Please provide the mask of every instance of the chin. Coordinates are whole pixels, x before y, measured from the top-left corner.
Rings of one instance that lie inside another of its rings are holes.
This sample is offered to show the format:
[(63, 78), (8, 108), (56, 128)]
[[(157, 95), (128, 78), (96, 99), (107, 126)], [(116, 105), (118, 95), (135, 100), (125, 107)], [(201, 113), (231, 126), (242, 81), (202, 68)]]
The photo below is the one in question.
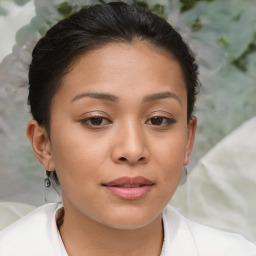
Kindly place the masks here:
[(140, 208), (142, 209), (136, 209), (136, 210), (127, 208), (127, 210), (123, 209), (119, 211), (112, 211), (104, 216), (104, 220), (100, 221), (103, 224), (110, 227), (117, 229), (132, 230), (142, 228), (146, 226), (155, 221), (158, 217), (161, 219), (161, 211), (159, 212), (154, 212), (147, 210)]

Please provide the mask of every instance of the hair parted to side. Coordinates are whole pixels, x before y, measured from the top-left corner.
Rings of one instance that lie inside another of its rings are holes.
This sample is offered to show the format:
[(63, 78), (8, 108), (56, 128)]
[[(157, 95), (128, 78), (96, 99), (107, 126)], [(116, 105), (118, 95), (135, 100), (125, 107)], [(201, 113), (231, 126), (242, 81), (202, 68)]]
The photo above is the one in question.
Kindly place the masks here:
[(170, 52), (178, 62), (182, 69), (187, 90), (187, 119), (190, 120), (194, 110), (195, 101), (199, 86), (198, 77), (198, 67), (191, 51), (180, 35), (172, 27), (168, 22), (147, 10), (121, 2), (111, 2), (111, 3), (95, 5), (81, 10), (67, 18), (60, 21), (47, 32), (45, 36), (41, 38), (35, 47), (32, 54), (32, 61), (29, 71), (29, 88), (28, 103), (31, 108), (31, 113), (34, 119), (47, 130), (50, 137), (50, 113), (52, 98), (60, 86), (63, 78), (70, 70), (73, 64), (78, 57), (87, 52), (105, 45), (111, 42), (124, 42), (131, 43), (136, 39), (147, 41), (153, 45), (166, 50)]

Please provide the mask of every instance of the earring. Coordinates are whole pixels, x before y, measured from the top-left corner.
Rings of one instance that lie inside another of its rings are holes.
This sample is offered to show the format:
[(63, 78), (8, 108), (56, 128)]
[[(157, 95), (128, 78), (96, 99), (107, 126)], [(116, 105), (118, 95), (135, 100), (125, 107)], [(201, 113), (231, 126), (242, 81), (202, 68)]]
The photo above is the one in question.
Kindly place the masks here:
[(179, 185), (182, 185), (186, 182), (188, 174), (187, 168), (184, 166), (182, 172), (180, 180)]
[(47, 188), (51, 186), (51, 182), (49, 178), (50, 174), (50, 171), (46, 170), (46, 172), (47, 178), (45, 178), (44, 183), (45, 187), (47, 187)]
[(185, 167), (183, 168), (184, 176), (187, 177), (188, 173), (187, 168)]

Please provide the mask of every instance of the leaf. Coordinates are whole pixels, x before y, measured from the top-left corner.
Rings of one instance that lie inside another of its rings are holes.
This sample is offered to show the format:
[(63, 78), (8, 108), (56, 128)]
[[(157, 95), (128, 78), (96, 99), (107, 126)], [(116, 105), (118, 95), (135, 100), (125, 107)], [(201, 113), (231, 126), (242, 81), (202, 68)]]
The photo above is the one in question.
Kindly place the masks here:
[(136, 5), (141, 7), (147, 9), (149, 8), (148, 4), (144, 1), (138, 0), (134, 0), (134, 4), (136, 4)]
[(155, 5), (151, 8), (150, 9), (152, 12), (159, 16), (163, 18), (165, 18), (165, 6), (163, 5), (157, 4)]
[(199, 151), (206, 152), (218, 141), (228, 134), (235, 128), (251, 117), (255, 116), (256, 102), (256, 93), (255, 80), (232, 65), (229, 64), (214, 76), (212, 76), (210, 82), (211, 88), (208, 88), (207, 92), (201, 95), (197, 108), (198, 109), (197, 114), (199, 122), (198, 131), (201, 134), (207, 135), (207, 139), (206, 143), (200, 145), (200, 149), (196, 153), (200, 155)]
[(70, 5), (66, 2), (63, 2), (65, 3), (59, 4), (56, 6), (59, 13), (64, 17), (68, 17), (72, 12), (72, 6)]
[(29, 2), (31, 0), (13, 0), (17, 5), (22, 6), (23, 6)]
[(228, 47), (227, 48), (227, 53), (226, 51), (227, 58), (231, 61), (233, 61), (239, 58), (246, 50), (253, 41), (255, 37), (256, 27), (256, 7), (253, 9), (248, 9), (242, 12), (237, 22), (232, 22), (234, 23), (230, 24), (230, 29), (227, 35), (229, 38), (230, 43)]
[(0, 6), (0, 16), (7, 16), (9, 12), (7, 10)]
[(247, 65), (246, 64), (247, 70), (247, 74), (252, 77), (256, 80), (256, 52), (255, 52), (251, 54), (249, 54), (248, 53), (247, 58), (245, 58), (245, 61)]
[(35, 37), (36, 31), (34, 27), (31, 25), (29, 24), (22, 27), (17, 31), (16, 36), (16, 43), (21, 46), (26, 45), (26, 42), (30, 41), (28, 40), (33, 40)]

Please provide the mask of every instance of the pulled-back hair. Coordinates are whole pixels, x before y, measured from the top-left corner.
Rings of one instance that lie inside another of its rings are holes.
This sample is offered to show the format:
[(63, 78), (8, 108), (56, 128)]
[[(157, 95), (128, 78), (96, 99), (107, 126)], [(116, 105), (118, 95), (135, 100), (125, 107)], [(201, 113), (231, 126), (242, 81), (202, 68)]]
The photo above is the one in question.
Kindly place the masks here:
[(148, 42), (153, 45), (166, 50), (177, 60), (182, 69), (187, 91), (187, 120), (189, 121), (193, 113), (196, 95), (198, 91), (198, 67), (195, 62), (195, 58), (187, 45), (180, 36), (167, 21), (146, 10), (134, 5), (129, 5), (122, 2), (114, 2), (106, 4), (100, 4), (85, 8), (59, 22), (48, 31), (45, 36), (41, 38), (35, 47), (32, 54), (32, 61), (29, 71), (29, 89), (28, 104), (30, 104), (32, 116), (39, 124), (45, 127), (49, 135), (50, 127), (50, 111), (52, 99), (59, 87), (65, 74), (69, 72), (72, 65), (78, 57), (87, 52), (105, 45), (111, 42), (123, 42), (132, 43), (135, 39), (143, 40)]

